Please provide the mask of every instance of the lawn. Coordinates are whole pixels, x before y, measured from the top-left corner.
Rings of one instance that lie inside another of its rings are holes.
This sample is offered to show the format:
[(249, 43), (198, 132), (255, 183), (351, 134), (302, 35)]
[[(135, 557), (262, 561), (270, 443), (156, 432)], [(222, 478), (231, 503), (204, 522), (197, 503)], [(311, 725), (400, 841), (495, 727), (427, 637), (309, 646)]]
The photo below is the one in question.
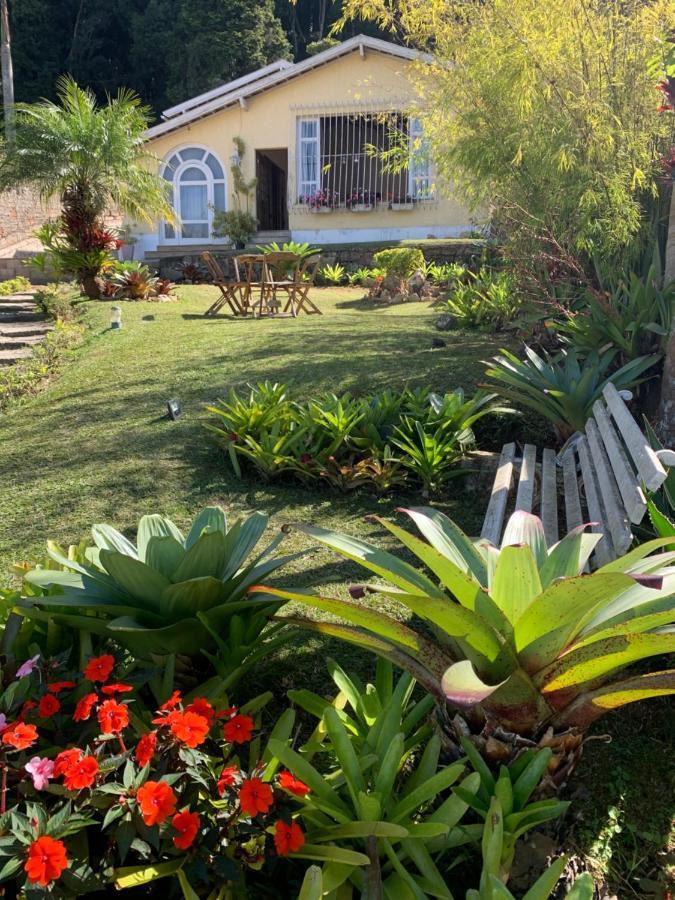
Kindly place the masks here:
[[(420, 498), (395, 496), (380, 500), (366, 494), (342, 496), (320, 486), (311, 491), (295, 485), (236, 479), (212, 435), (205, 429), (206, 405), (234, 387), (266, 379), (285, 382), (301, 396), (348, 389), (358, 393), (389, 387), (430, 385), (439, 392), (459, 385), (471, 391), (482, 375), (482, 364), (500, 345), (488, 334), (445, 333), (446, 347), (432, 349), (434, 313), (425, 302), (373, 309), (359, 301), (363, 289), (339, 288), (314, 291), (324, 316), (258, 321), (203, 318), (202, 314), (216, 296), (214, 287), (182, 287), (177, 304), (123, 303), (123, 330), (114, 333), (108, 329), (109, 305), (94, 303), (86, 311), (90, 335), (56, 379), (40, 395), (0, 417), (0, 584), (11, 562), (41, 557), (47, 537), (66, 543), (80, 539), (94, 522), (108, 521), (132, 535), (137, 519), (146, 512), (164, 512), (183, 527), (204, 504), (221, 503), (232, 516), (255, 509), (269, 513), (275, 529), (288, 522), (311, 521), (387, 543), (381, 528), (363, 518), (368, 514), (394, 515), (397, 506)], [(654, 878), (666, 865), (675, 770), (672, 759), (673, 719), (665, 702), (651, 702), (604, 719), (596, 733), (610, 732), (613, 743), (593, 742), (572, 788), (577, 794), (573, 830), (577, 847), (593, 856), (600, 872), (609, 870), (613, 887), (620, 897), (658, 897), (641, 878)], [(280, 701), (291, 682), (324, 689), (326, 654), (347, 658), (367, 674), (371, 661), (343, 648), (300, 633), (291, 648), (271, 661), (246, 689), (272, 688)], [(360, 576), (357, 570), (336, 562), (329, 553), (316, 550), (283, 575), (284, 582), (344, 592), (343, 583)], [(438, 505), (471, 533), (477, 533), (487, 498), (465, 491), (455, 481), (452, 496)], [(176, 423), (163, 417), (167, 398), (179, 398), (184, 412)], [(292, 550), (307, 546), (299, 534), (291, 533), (286, 541)]]

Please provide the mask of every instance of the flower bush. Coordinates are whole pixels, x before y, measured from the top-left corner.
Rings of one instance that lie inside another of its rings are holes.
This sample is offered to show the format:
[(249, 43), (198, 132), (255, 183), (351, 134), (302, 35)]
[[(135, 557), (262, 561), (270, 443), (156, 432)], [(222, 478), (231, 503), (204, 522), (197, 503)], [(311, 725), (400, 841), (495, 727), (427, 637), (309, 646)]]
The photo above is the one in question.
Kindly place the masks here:
[[(224, 882), (243, 885), (247, 875), (261, 870), (269, 861), (299, 851), (305, 843), (304, 831), (293, 819), (309, 788), (280, 766), (261, 742), (259, 711), (266, 697), (240, 710), (212, 703), (201, 696), (185, 700), (177, 690), (152, 714), (143, 711), (137, 685), (115, 680), (118, 664), (113, 654), (105, 654), (89, 659), (81, 674), (66, 673), (62, 660), (42, 661), (38, 654), (19, 667), (0, 698), (0, 882), (11, 882), (19, 893), (47, 888), (53, 897), (71, 897), (106, 889), (106, 884), (121, 888), (145, 885), (156, 878), (176, 875), (187, 897), (195, 897), (200, 889)], [(285, 747), (295, 720), (291, 710), (284, 713), (269, 736)], [(143, 722), (151, 714), (150, 728)]]

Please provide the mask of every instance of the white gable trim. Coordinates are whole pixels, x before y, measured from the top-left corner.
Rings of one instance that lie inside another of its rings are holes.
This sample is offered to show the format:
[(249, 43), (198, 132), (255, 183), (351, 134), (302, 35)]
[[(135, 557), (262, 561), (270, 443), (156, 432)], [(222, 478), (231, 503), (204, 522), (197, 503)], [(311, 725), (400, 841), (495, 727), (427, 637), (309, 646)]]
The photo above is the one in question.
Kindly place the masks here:
[(335, 60), (357, 50), (364, 55), (367, 49), (408, 60), (423, 60), (429, 62), (433, 60), (431, 56), (378, 39), (362, 35), (352, 38), (300, 62), (286, 66), (268, 75), (252, 79), (250, 84), (231, 90), (236, 81), (224, 86), (222, 90), (227, 92), (209, 101), (190, 108), (147, 130), (144, 137), (149, 140), (158, 137), (234, 104), (241, 103), (244, 107), (247, 98)]

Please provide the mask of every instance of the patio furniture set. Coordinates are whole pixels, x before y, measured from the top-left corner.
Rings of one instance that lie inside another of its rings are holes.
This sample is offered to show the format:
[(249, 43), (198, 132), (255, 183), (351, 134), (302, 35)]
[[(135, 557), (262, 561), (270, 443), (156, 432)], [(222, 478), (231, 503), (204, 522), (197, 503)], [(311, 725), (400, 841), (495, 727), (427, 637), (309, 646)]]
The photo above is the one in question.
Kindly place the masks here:
[(297, 317), (298, 313), (321, 314), (319, 309), (309, 296), (309, 290), (313, 286), (320, 259), (319, 253), (304, 258), (292, 252), (248, 253), (232, 257), (230, 262), (231, 278), (227, 275), (220, 263), (210, 252), (206, 251), (200, 255), (220, 293), (220, 297), (205, 311), (205, 316), (216, 316), (226, 304), (234, 316), (259, 318), (264, 317)]

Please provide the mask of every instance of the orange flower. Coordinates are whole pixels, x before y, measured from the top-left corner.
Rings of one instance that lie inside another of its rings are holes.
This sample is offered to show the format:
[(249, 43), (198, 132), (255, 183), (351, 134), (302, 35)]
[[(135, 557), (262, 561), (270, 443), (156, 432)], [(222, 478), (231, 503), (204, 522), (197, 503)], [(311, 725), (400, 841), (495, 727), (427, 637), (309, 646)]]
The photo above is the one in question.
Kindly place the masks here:
[(58, 699), (51, 694), (46, 694), (40, 699), (38, 707), (38, 714), (44, 718), (49, 718), (60, 710), (61, 705)]
[(240, 789), (238, 795), (239, 802), (242, 810), (246, 813), (253, 817), (260, 813), (267, 813), (273, 802), (273, 795), (271, 787), (258, 778), (252, 778), (244, 782)]
[(99, 699), (96, 693), (89, 693), (80, 699), (76, 705), (75, 711), (73, 715), (73, 720), (76, 722), (89, 720), (93, 707)]
[(48, 685), (47, 688), (49, 692), (53, 694), (57, 694), (65, 690), (69, 690), (75, 687), (75, 682), (69, 681), (64, 681), (60, 682), (56, 682)]
[(224, 736), (227, 741), (231, 743), (245, 743), (250, 740), (254, 726), (254, 722), (252, 718), (246, 715), (236, 715), (224, 725)]
[(82, 756), (84, 757), (70, 763), (65, 770), (64, 775), (64, 785), (67, 790), (78, 790), (90, 787), (94, 782), (99, 770), (99, 766), (95, 757), (91, 756)]
[(111, 654), (106, 654), (102, 656), (91, 658), (84, 671), (84, 674), (87, 679), (94, 682), (99, 681), (104, 682), (109, 678), (115, 664), (115, 659)]
[(235, 765), (223, 768), (219, 779), (217, 783), (217, 788), (219, 796), (223, 797), (226, 787), (232, 787), (235, 783), (240, 770)]
[(209, 723), (207, 719), (200, 715), (190, 712), (171, 714), (171, 731), (175, 738), (191, 748), (195, 748), (205, 742), (209, 729)]
[(196, 698), (193, 702), (186, 707), (186, 712), (190, 712), (195, 713), (205, 718), (210, 724), (215, 716), (215, 711), (209, 701), (204, 698)]
[(101, 689), (104, 694), (109, 695), (113, 695), (119, 693), (125, 693), (130, 692), (134, 690), (134, 686), (121, 683), (114, 683), (109, 685), (103, 686)]
[(127, 726), (129, 721), (128, 708), (125, 704), (118, 703), (115, 699), (111, 699), (103, 702), (98, 710), (97, 717), (103, 733), (110, 734), (115, 734), (119, 733)]
[(305, 836), (301, 828), (296, 822), (291, 822), (290, 825), (280, 819), (275, 825), (274, 842), (275, 846), (279, 855), (286, 856), (292, 852), (296, 852), (305, 844)]
[(176, 690), (166, 702), (159, 707), (160, 711), (165, 711), (173, 709), (181, 703), (182, 697), (180, 691)]
[(31, 843), (24, 869), (30, 882), (39, 884), (44, 887), (59, 878), (64, 869), (69, 866), (64, 843), (44, 834)]
[(172, 820), (172, 824), (178, 835), (173, 838), (173, 843), (178, 849), (187, 850), (192, 844), (198, 831), (200, 822), (200, 818), (198, 814), (185, 809), (174, 816)]
[(38, 738), (38, 732), (34, 725), (17, 722), (5, 730), (2, 734), (2, 742), (18, 750), (23, 750), (29, 748)]
[(64, 774), (69, 767), (83, 757), (83, 751), (78, 748), (71, 748), (60, 753), (55, 757), (53, 777), (58, 777)]
[(282, 771), (279, 776), (278, 782), (280, 787), (292, 793), (297, 796), (302, 797), (310, 792), (310, 788), (300, 780), (296, 779), (294, 775), (288, 771)]
[(148, 764), (151, 760), (155, 753), (157, 744), (157, 732), (151, 732), (142, 736), (138, 742), (135, 753), (137, 763), (142, 767)]
[(145, 825), (152, 826), (164, 822), (166, 818), (175, 812), (176, 804), (176, 797), (168, 782), (148, 780), (137, 792), (137, 799)]

